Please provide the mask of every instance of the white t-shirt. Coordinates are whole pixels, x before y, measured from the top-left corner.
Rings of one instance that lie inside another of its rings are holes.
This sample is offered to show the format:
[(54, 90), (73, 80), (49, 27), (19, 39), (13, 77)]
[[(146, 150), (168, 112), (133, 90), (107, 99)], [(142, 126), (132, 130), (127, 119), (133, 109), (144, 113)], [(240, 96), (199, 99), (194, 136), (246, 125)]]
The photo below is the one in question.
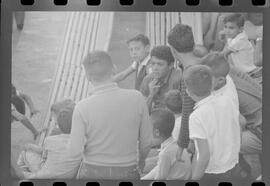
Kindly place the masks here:
[(247, 73), (250, 72), (256, 68), (255, 64), (254, 63), (254, 49), (251, 43), (248, 39), (248, 37), (244, 30), (243, 32), (239, 33), (236, 37), (232, 39), (230, 37), (227, 41), (228, 47), (229, 50), (233, 51), (229, 56), (229, 57), (231, 60), (232, 65), (236, 67), (238, 69), (242, 71)]
[[(192, 114), (191, 112), (189, 124), (190, 138), (193, 139), (197, 138), (202, 139), (207, 139), (210, 151), (210, 159), (207, 167), (204, 173), (209, 173), (216, 174), (223, 173), (233, 168), (238, 162), (238, 157), (240, 149), (240, 137), (239, 112), (232, 100), (227, 96), (220, 94), (216, 95), (211, 95), (195, 104), (195, 109)], [(195, 146), (197, 153), (198, 151), (198, 147), (195, 139)], [(201, 155), (198, 152), (197, 158)]]
[(182, 116), (181, 115), (177, 117), (176, 116), (174, 128), (172, 132), (172, 137), (176, 140), (178, 140), (179, 132), (180, 132), (181, 124)]
[(235, 85), (232, 79), (228, 74), (226, 77), (226, 84), (221, 88), (213, 92), (214, 95), (223, 95), (227, 96), (232, 99), (235, 104), (236, 108), (239, 108), (239, 102), (237, 90)]

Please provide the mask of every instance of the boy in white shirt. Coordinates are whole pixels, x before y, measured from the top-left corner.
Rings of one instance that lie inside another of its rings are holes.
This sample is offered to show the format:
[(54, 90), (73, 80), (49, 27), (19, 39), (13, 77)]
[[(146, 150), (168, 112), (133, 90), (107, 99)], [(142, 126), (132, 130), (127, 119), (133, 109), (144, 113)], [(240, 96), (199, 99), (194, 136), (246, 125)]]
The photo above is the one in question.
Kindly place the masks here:
[(172, 136), (172, 132), (174, 127), (175, 119), (174, 114), (167, 109), (161, 108), (153, 110), (151, 114), (151, 118), (153, 126), (153, 135), (156, 140), (160, 142), (161, 148), (158, 157), (158, 163), (148, 174), (140, 179), (147, 180), (170, 180), (179, 179), (186, 180), (190, 178), (191, 172), (191, 164), (190, 155), (185, 150), (183, 153), (183, 161), (176, 161), (176, 155), (178, 147), (176, 140)]
[(246, 73), (252, 73), (256, 68), (255, 64), (254, 63), (254, 49), (252, 44), (248, 39), (248, 37), (244, 29), (245, 18), (240, 14), (232, 14), (225, 17), (224, 22), (224, 30), (220, 32), (220, 39), (226, 42), (226, 44), (222, 52), (225, 56), (228, 56), (229, 61), (231, 65), (242, 71)]
[(196, 102), (194, 109), (195, 109), (190, 116), (189, 131), (190, 138), (194, 140), (196, 152), (192, 162), (192, 180), (198, 180), (203, 178), (208, 179), (212, 179), (219, 181), (233, 179), (235, 170), (238, 163), (238, 156), (240, 149), (240, 136), (239, 113), (232, 99), (228, 96), (220, 94), (211, 95), (213, 83), (213, 73), (211, 69), (204, 65), (193, 65), (184, 71), (184, 78), (187, 88), (187, 92), (192, 99)]

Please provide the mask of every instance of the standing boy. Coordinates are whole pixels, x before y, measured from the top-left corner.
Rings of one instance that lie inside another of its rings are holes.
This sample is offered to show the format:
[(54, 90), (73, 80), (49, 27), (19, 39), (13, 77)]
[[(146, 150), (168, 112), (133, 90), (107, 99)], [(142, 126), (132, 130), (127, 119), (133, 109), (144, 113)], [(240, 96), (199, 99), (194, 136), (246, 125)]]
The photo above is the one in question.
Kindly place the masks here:
[(198, 180), (204, 177), (206, 179), (212, 179), (216, 181), (233, 179), (235, 167), (238, 163), (238, 156), (240, 149), (240, 136), (239, 113), (232, 99), (227, 96), (220, 94), (215, 95), (211, 94), (213, 83), (213, 73), (209, 67), (202, 65), (195, 65), (188, 68), (184, 73), (184, 78), (187, 88), (187, 92), (192, 99), (196, 102), (194, 110), (190, 116), (190, 121), (189, 126), (190, 138), (194, 140), (196, 152), (193, 159), (192, 178), (194, 180)]

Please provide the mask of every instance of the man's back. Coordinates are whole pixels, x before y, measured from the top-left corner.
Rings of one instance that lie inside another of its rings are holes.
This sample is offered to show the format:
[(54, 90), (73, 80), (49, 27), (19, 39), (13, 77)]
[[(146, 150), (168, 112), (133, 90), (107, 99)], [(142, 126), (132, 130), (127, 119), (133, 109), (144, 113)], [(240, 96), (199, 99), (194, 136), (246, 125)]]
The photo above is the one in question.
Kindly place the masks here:
[[(115, 84), (112, 83), (98, 88), (94, 92), (90, 97), (78, 103), (75, 109), (73, 118), (74, 126), (78, 123), (80, 126), (83, 122), (84, 133), (86, 140), (84, 148), (84, 161), (90, 164), (104, 166), (127, 166), (136, 164), (138, 157), (137, 148), (138, 140), (146, 146), (151, 144), (151, 126), (149, 122), (149, 117), (148, 112), (144, 98), (138, 91), (121, 89)], [(72, 138), (79, 138), (74, 134)]]

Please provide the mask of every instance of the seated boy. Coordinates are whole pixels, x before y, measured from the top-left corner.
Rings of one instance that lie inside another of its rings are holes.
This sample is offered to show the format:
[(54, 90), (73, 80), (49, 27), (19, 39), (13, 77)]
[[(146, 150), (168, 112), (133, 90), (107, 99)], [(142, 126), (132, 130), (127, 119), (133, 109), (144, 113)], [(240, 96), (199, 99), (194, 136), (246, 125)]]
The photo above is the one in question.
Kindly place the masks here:
[[(56, 117), (57, 123), (59, 127), (62, 132), (62, 134), (47, 137), (44, 142), (44, 146), (42, 147), (32, 144), (26, 145), (25, 150), (21, 153), (18, 161), (18, 165), (22, 167), (25, 178), (29, 179), (64, 178), (75, 178), (80, 164), (81, 160), (80, 158), (72, 158), (68, 157), (66, 145), (68, 144), (71, 128), (72, 115), (73, 111), (75, 105), (73, 101), (69, 100), (65, 100), (54, 104), (51, 108), (52, 112), (54, 112)], [(64, 102), (66, 104), (61, 104)]]
[(166, 106), (169, 110), (173, 112), (175, 116), (175, 124), (174, 128), (172, 132), (172, 136), (176, 141), (178, 138), (181, 126), (181, 122), (182, 118), (181, 116), (182, 110), (182, 102), (181, 93), (179, 90), (175, 89), (168, 91), (165, 95), (165, 100)]
[(216, 181), (228, 180), (233, 179), (235, 170), (238, 163), (238, 156), (240, 149), (240, 135), (239, 114), (239, 110), (235, 106), (235, 104), (231, 98), (222, 94), (211, 94), (213, 85), (213, 72), (209, 67), (202, 65), (193, 65), (185, 70), (184, 75), (184, 80), (187, 87), (187, 92), (192, 99), (196, 102), (194, 109), (190, 116), (189, 127), (190, 138), (194, 141), (196, 151), (192, 163), (192, 180), (207, 179), (212, 179)]
[(133, 61), (132, 65), (127, 68), (121, 72), (118, 73), (113, 76), (113, 80), (116, 82), (120, 82), (126, 78), (131, 74), (136, 71), (135, 84), (135, 89), (139, 90), (141, 83), (145, 76), (151, 72), (150, 65), (149, 66), (150, 56), (149, 54), (150, 50), (150, 42), (148, 37), (142, 34), (139, 34), (127, 41), (128, 46), (130, 55)]
[(161, 144), (161, 148), (158, 157), (158, 163), (148, 174), (141, 178), (145, 180), (151, 180), (153, 179), (162, 180), (181, 179), (186, 180), (190, 178), (191, 172), (191, 165), (190, 156), (185, 150), (183, 153), (183, 161), (181, 162), (176, 160), (176, 155), (178, 147), (176, 140), (172, 136), (172, 132), (174, 127), (175, 119), (173, 113), (167, 109), (161, 108), (153, 110), (151, 116), (153, 128), (153, 135), (156, 140)]
[(245, 19), (243, 15), (239, 14), (232, 14), (225, 17), (224, 22), (225, 26), (223, 31), (221, 31), (221, 40), (225, 40), (226, 44), (222, 52), (226, 57), (227, 55), (230, 62), (230, 66), (231, 65), (242, 71), (246, 73), (252, 73), (256, 68), (255, 64), (254, 63), (254, 49), (251, 42), (248, 39), (248, 37), (243, 27), (244, 27)]

